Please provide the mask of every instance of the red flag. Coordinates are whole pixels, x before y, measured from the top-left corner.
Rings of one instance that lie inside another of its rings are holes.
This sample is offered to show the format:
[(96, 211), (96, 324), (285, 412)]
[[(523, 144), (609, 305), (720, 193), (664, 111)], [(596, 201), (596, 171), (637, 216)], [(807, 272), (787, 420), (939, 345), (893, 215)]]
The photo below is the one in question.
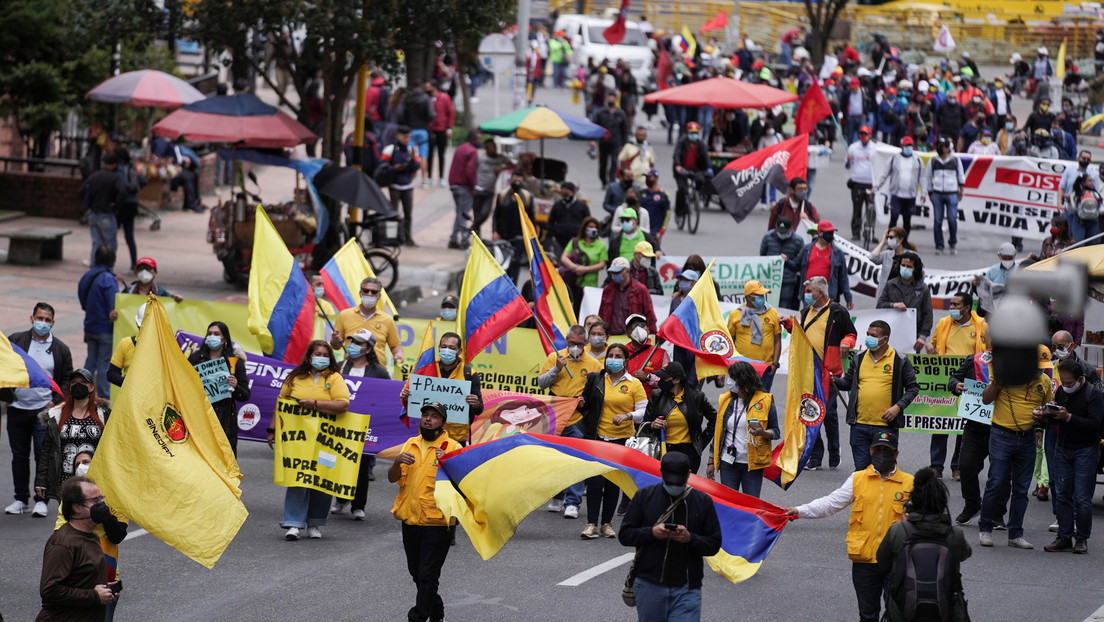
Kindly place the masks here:
[(798, 135), (813, 133), (818, 122), (832, 114), (831, 107), (818, 83), (814, 82), (802, 98), (795, 114), (795, 130)]
[(758, 150), (730, 162), (723, 170), (767, 169), (763, 165), (769, 162), (780, 164), (787, 179), (807, 176), (808, 158), (808, 134), (799, 134), (772, 147)]
[(727, 14), (723, 11), (718, 11), (716, 15), (705, 23), (701, 28), (699, 32), (708, 32), (714, 30), (718, 30), (726, 28), (728, 23)]
[(712, 184), (724, 207), (737, 222), (742, 222), (755, 207), (765, 186), (769, 184), (781, 190), (786, 188), (789, 180), (798, 177), (806, 177), (808, 165), (808, 134), (799, 134), (772, 147), (756, 151), (731, 162), (713, 178)]
[(626, 19), (630, 0), (622, 0), (621, 6), (617, 17), (613, 23), (603, 31), (603, 36), (610, 45), (618, 45), (623, 41), (626, 30)]

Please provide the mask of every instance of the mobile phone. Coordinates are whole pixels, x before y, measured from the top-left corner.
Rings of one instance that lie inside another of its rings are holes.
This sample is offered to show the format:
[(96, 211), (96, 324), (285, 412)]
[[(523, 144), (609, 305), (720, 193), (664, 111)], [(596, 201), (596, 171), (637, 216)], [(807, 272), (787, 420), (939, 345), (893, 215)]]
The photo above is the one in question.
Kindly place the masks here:
[(677, 524), (673, 523), (664, 523), (664, 528), (668, 531), (677, 531)]
[(1060, 406), (1053, 402), (1045, 404), (1046, 411), (1055, 412), (1060, 412)]
[(121, 580), (117, 580), (107, 584), (112, 593), (118, 594), (122, 591), (123, 587)]

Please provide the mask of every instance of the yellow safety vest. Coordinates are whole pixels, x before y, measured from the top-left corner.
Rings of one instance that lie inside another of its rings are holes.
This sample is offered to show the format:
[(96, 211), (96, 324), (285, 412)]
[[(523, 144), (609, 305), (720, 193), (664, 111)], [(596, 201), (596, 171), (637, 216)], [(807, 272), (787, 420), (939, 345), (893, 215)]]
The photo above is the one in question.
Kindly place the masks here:
[(876, 553), (890, 525), (900, 521), (904, 513), (904, 504), (908, 501), (913, 485), (913, 476), (899, 469), (884, 480), (872, 466), (853, 474), (853, 499), (846, 539), (848, 556), (851, 560), (860, 563), (876, 563)]
[[(754, 470), (763, 469), (770, 465), (771, 457), (771, 441), (758, 436), (748, 434), (748, 470)], [(718, 404), (718, 420), (715, 426), (713, 454), (713, 460), (714, 468), (719, 469), (723, 449), (722, 445), (725, 432), (725, 422), (724, 418), (729, 404), (734, 398), (731, 392), (726, 391), (720, 396)], [(750, 402), (744, 424), (746, 426), (748, 417), (758, 418), (763, 428), (768, 428), (768, 419), (773, 400), (773, 395), (761, 391), (754, 394)]]

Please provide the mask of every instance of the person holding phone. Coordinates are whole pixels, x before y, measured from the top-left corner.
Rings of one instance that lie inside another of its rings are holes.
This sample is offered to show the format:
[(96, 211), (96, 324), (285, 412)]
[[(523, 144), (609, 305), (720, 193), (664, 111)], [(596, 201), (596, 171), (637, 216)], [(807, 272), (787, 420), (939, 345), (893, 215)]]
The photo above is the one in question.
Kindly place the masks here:
[(740, 361), (729, 366), (728, 374), (733, 384), (719, 399), (719, 410), (722, 419), (715, 428), (710, 458), (707, 468), (707, 476), (712, 479), (718, 474), (723, 485), (758, 498), (761, 493), (763, 469), (769, 466), (771, 458), (771, 441), (780, 437), (776, 411), (772, 395), (764, 390), (760, 376), (748, 362)]

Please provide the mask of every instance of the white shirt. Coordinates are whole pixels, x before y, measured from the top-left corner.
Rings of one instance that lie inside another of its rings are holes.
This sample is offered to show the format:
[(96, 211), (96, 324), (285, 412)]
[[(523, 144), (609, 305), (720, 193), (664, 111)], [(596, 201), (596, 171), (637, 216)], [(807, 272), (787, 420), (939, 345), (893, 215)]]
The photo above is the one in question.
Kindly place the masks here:
[[(907, 158), (901, 157), (901, 164), (898, 168), (898, 182), (897, 195), (906, 197), (915, 196), (915, 191), (918, 184), (918, 170), (912, 164), (919, 161), (918, 157), (914, 155)], [(906, 189), (910, 189), (911, 193), (904, 192)]]
[(748, 463), (748, 434), (746, 420), (747, 405), (738, 395), (734, 394), (729, 408), (730, 414), (726, 413), (724, 438), (726, 446), (721, 450), (726, 451), (728, 446), (733, 446), (735, 450), (736, 462), (744, 464)]
[(359, 367), (352, 366), (344, 376), (347, 377), (364, 377), (367, 366), (362, 367), (358, 368)]
[(871, 160), (873, 152), (873, 145), (869, 142), (864, 146), (861, 141), (857, 141), (848, 146), (848, 156), (851, 161), (851, 178), (854, 183), (872, 184), (872, 175)]
[(849, 116), (861, 116), (864, 114), (863, 105), (863, 96), (861, 90), (853, 90), (848, 97), (848, 112)]
[[(853, 484), (853, 472), (839, 488), (825, 496), (795, 508), (800, 518), (823, 518), (834, 514), (853, 503), (854, 499)], [(883, 481), (898, 471), (894, 468), (890, 474), (882, 477)]]
[[(26, 410), (40, 410), (50, 403), (52, 396), (51, 388), (15, 388), (15, 401), (10, 405), (14, 408)], [(40, 366), (51, 379), (54, 375), (54, 358), (52, 352), (53, 337), (51, 332), (45, 341), (38, 341), (33, 334), (27, 353)]]
[(1004, 89), (996, 89), (995, 92), (997, 104), (996, 107), (996, 113), (999, 115), (1006, 115), (1008, 112), (1008, 108), (1007, 95)]

